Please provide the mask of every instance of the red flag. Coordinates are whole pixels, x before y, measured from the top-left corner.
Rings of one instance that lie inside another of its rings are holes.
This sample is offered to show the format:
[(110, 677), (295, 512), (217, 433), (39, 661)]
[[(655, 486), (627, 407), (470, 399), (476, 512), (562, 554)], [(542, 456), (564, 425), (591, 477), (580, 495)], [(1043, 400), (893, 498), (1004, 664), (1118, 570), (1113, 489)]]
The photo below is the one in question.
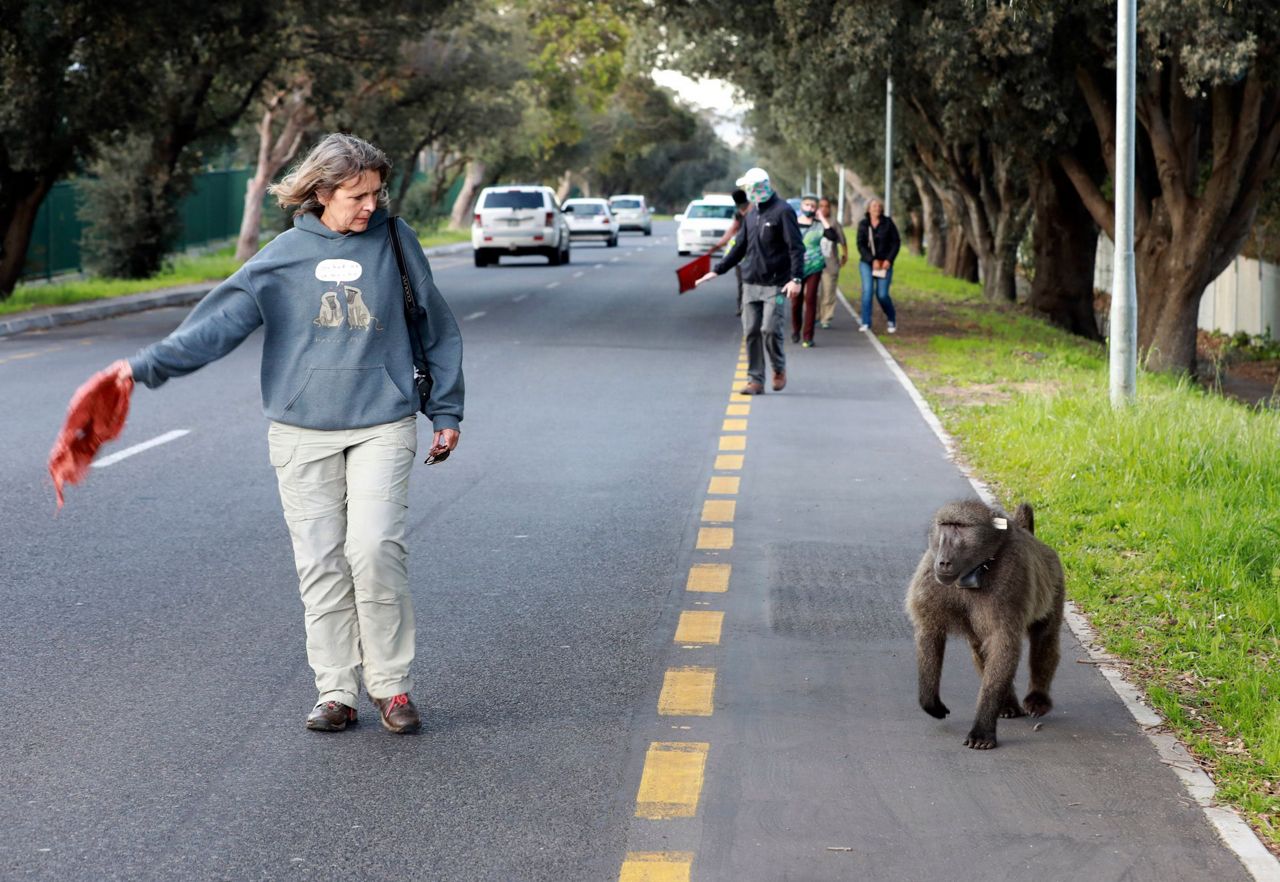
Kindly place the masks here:
[(132, 377), (122, 373), (114, 365), (97, 373), (78, 389), (71, 400), (64, 425), (50, 452), (48, 468), (54, 483), (59, 509), (64, 504), (63, 487), (83, 480), (96, 453), (102, 444), (119, 436), (125, 425), (134, 383)]
[(696, 258), (690, 262), (680, 267), (676, 270), (678, 278), (680, 295), (696, 287), (696, 281), (711, 270), (711, 254), (707, 253)]

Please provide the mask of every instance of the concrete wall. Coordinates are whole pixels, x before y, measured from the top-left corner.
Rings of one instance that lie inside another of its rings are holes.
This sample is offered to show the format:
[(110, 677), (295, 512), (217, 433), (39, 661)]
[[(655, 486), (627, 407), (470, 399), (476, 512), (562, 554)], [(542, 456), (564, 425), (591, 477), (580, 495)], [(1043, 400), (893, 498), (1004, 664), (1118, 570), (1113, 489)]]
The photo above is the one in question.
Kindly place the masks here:
[[(1201, 329), (1233, 334), (1243, 331), (1251, 335), (1265, 335), (1273, 339), (1280, 339), (1280, 266), (1244, 257), (1237, 257), (1221, 275), (1206, 287), (1200, 303), (1198, 324)], [(1099, 236), (1094, 283), (1096, 289), (1111, 292), (1113, 247), (1108, 237)]]

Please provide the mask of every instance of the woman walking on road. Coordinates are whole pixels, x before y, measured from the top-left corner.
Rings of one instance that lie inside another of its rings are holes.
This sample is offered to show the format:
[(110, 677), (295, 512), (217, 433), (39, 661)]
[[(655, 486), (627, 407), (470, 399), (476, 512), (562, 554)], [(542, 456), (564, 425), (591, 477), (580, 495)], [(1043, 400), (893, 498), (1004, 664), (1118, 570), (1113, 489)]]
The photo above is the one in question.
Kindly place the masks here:
[(860, 256), (860, 269), (862, 285), (861, 316), (860, 330), (867, 330), (871, 327), (873, 310), (872, 301), (873, 293), (886, 315), (888, 333), (896, 333), (896, 314), (889, 292), (893, 270), (893, 264), (900, 248), (900, 239), (898, 231), (892, 219), (883, 213), (883, 202), (873, 198), (868, 204), (867, 211), (858, 228), (857, 245)]
[(822, 239), (821, 248), (825, 262), (820, 284), (818, 314), (819, 328), (830, 329), (837, 302), (839, 272), (846, 263), (848, 258), (847, 243), (842, 225), (838, 219), (834, 217), (830, 200), (825, 197), (818, 200), (818, 216), (827, 217), (839, 240), (835, 241), (826, 238)]
[[(407, 577), (406, 526), (409, 476), (417, 447), (416, 413), (421, 399), (415, 386), (413, 345), (425, 359), (433, 384), (424, 410), (435, 430), (428, 462), (441, 461), (457, 446), (463, 410), (462, 342), (455, 319), (436, 286), (415, 233), (397, 218), (393, 229), (384, 210), (389, 162), (382, 151), (357, 137), (333, 133), (316, 146), (291, 174), (272, 188), (282, 207), (295, 207), (294, 228), (278, 236), (203, 299), (172, 335), (111, 366), (123, 379), (131, 376), (152, 389), (225, 356), (261, 325), (264, 329), (261, 374), (263, 409), (269, 419), (268, 448), (292, 542), (304, 613), (308, 657), (319, 697), (305, 723), (310, 730), (339, 731), (355, 721), (360, 676), (386, 728), (397, 733), (417, 731), (421, 719), (409, 695), (416, 634)], [(410, 329), (400, 271), (390, 235), (399, 235), (420, 314)]]
[(807, 194), (802, 200), (800, 214), (797, 219), (802, 235), (804, 250), (804, 264), (801, 296), (792, 300), (792, 343), (801, 342), (804, 349), (813, 347), (819, 285), (826, 266), (826, 259), (821, 248), (825, 240), (834, 243), (841, 241), (828, 216), (818, 210), (818, 198)]

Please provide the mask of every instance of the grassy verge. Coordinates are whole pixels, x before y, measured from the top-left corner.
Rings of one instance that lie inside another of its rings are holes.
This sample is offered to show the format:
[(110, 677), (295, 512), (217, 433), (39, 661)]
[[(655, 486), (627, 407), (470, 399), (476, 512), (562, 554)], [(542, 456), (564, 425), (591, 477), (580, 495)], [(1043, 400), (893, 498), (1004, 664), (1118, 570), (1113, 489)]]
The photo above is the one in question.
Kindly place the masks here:
[(1066, 569), (1069, 595), (1086, 611), (1109, 650), (1132, 664), (1130, 675), (1217, 782), (1220, 799), (1242, 810), (1272, 849), (1280, 854), (1280, 447), (1280, 414), (1242, 406), (1168, 377), (1141, 375), (1138, 406), (1117, 415), (1109, 407), (1107, 366), (1103, 347), (1067, 335), (1014, 308), (994, 308), (983, 302), (978, 287), (945, 277), (916, 257), (902, 257), (895, 267), (894, 294), (900, 333), (882, 338), (922, 391), (973, 466), (1008, 506), (1026, 498), (1036, 506), (1038, 533), (1060, 552)]
[(19, 285), (9, 299), (0, 302), (0, 315), (12, 314), (39, 307), (58, 306), (204, 282), (218, 282), (231, 274), (240, 266), (234, 257), (234, 246), (228, 247), (208, 255), (178, 257), (158, 275), (145, 279), (115, 279), (93, 278), (52, 284), (32, 285)]
[(459, 230), (442, 229), (426, 235), (419, 235), (419, 243), (425, 248), (461, 243), (470, 241), (471, 235), (469, 229)]

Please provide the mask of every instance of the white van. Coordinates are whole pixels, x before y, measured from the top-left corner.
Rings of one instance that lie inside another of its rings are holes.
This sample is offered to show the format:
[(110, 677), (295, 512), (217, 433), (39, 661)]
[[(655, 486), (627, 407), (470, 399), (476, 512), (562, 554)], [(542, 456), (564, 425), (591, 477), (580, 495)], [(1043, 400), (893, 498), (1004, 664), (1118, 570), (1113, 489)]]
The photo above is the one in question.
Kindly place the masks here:
[(545, 255), (552, 266), (570, 263), (570, 230), (552, 190), (546, 186), (507, 185), (484, 188), (477, 199), (471, 231), (475, 266), (482, 267), (498, 263), (502, 255)]
[(652, 216), (644, 195), (634, 194), (620, 194), (609, 197), (608, 201), (620, 224), (620, 230), (641, 230), (646, 237), (652, 235)]

